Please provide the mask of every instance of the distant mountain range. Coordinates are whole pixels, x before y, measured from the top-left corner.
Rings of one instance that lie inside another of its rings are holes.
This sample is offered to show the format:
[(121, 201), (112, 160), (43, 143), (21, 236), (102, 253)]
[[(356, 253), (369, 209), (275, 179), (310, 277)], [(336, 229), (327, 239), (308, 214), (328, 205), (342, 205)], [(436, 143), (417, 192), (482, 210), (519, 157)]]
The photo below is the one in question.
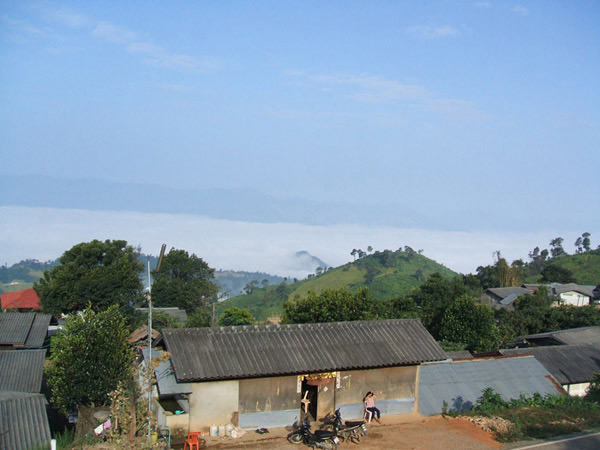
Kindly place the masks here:
[[(352, 224), (387, 225), (405, 228), (446, 229), (460, 229), (460, 223), (465, 223), (463, 219), (468, 216), (469, 227), (493, 225), (497, 221), (474, 210), (461, 212), (460, 217), (438, 217), (421, 214), (400, 204), (377, 205), (348, 202), (331, 202), (293, 198), (279, 198), (249, 189), (177, 189), (151, 184), (120, 183), (81, 178), (77, 179), (61, 179), (45, 176), (23, 175), (1, 175), (0, 180), (0, 206), (17, 206), (99, 210), (134, 211), (152, 213), (190, 214), (237, 221), (269, 223), (299, 223), (311, 225)], [(478, 223), (478, 216), (486, 223)]]

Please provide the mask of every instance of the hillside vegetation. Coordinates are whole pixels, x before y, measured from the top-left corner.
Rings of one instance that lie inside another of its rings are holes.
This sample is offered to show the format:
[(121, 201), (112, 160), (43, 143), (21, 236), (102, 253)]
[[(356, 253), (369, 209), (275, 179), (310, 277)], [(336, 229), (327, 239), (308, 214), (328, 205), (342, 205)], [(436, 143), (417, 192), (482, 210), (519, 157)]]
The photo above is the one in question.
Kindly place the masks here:
[(305, 296), (311, 291), (318, 292), (328, 289), (345, 288), (354, 293), (361, 287), (367, 287), (371, 295), (378, 300), (387, 300), (402, 297), (423, 283), (428, 276), (434, 273), (440, 273), (443, 278), (450, 279), (459, 274), (407, 247), (403, 250), (392, 251), (390, 250), (378, 251), (336, 268), (331, 268), (309, 278), (290, 284), (281, 283), (276, 286), (269, 286), (226, 300), (218, 305), (218, 312), (230, 307), (247, 308), (257, 320), (266, 320), (270, 317), (279, 316), (283, 313), (283, 303), (296, 295)]
[[(587, 285), (596, 285), (600, 284), (600, 249), (596, 249), (581, 253), (575, 254), (566, 254), (545, 260), (544, 266), (553, 265), (567, 270), (573, 274), (573, 278), (578, 284)], [(538, 283), (543, 282), (541, 273), (536, 273), (535, 267), (531, 263), (526, 266), (528, 273), (525, 278), (525, 282), (530, 283)]]

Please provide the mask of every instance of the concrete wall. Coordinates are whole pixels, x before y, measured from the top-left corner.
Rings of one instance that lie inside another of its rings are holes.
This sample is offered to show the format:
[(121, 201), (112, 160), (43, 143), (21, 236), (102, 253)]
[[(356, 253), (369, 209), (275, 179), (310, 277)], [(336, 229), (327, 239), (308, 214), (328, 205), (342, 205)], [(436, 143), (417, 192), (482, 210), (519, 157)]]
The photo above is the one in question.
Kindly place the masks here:
[(190, 417), (190, 431), (202, 431), (214, 424), (216, 425), (232, 423), (234, 419), (234, 413), (238, 411), (239, 385), (239, 380), (231, 380), (229, 381), (221, 381), (197, 383), (192, 384), (192, 392), (189, 396), (190, 409), (189, 413)]
[(301, 394), (297, 390), (297, 376), (278, 377), (247, 379), (239, 381), (239, 426), (243, 428), (280, 427), (290, 425), (299, 419)]
[(340, 411), (344, 419), (355, 419), (362, 418), (364, 411), (363, 399), (367, 391), (376, 392), (376, 406), (381, 410), (382, 414), (402, 414), (414, 412), (417, 384), (417, 376), (418, 366), (400, 367), (386, 368), (341, 372), (339, 386), (336, 390), (335, 397), (335, 405)]
[[(247, 428), (267, 428), (287, 426), (302, 418), (301, 407), (301, 393), (302, 377), (294, 376), (259, 378), (229, 381), (194, 383), (190, 401), (190, 431), (199, 431), (216, 424), (233, 423), (237, 417), (239, 427)], [(337, 378), (332, 378), (318, 386), (317, 409), (317, 418), (319, 419), (339, 408), (344, 419), (361, 419), (364, 411), (363, 398), (368, 390), (377, 393), (376, 404), (383, 414), (401, 414), (414, 412), (417, 384), (418, 366), (397, 367), (339, 372)]]

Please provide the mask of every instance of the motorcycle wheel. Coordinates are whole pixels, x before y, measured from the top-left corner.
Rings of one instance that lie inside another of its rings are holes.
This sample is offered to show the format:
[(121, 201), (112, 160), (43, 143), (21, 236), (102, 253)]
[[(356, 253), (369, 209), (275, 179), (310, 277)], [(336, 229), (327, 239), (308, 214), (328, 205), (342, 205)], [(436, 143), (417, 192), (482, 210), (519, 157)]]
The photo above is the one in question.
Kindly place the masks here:
[(287, 436), (288, 443), (289, 442), (293, 444), (299, 444), (303, 443), (303, 438), (302, 434), (298, 433), (292, 433)]
[(352, 443), (357, 444), (359, 444), (360, 443), (362, 438), (361, 434), (357, 433), (353, 433), (350, 437), (349, 439)]

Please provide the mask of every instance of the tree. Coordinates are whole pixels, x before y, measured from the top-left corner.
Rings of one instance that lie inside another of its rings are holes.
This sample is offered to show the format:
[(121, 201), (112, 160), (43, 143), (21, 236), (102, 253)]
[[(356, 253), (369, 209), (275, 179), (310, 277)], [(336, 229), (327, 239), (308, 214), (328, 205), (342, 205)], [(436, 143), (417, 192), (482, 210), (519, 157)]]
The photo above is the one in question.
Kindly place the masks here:
[(590, 238), (591, 234), (588, 232), (584, 232), (582, 235), (582, 244), (585, 252), (587, 252), (591, 250), (591, 242)]
[(173, 248), (164, 256), (160, 272), (153, 271), (154, 282), (152, 288), (152, 300), (155, 306), (170, 307), (178, 307), (190, 313), (200, 308), (206, 308), (209, 301), (215, 297), (219, 290), (218, 286), (214, 282), (214, 269), (210, 268), (206, 262), (194, 254), (189, 255), (187, 251)]
[(188, 315), (188, 319), (185, 325), (188, 328), (203, 328), (211, 326), (212, 319), (212, 315), (211, 311), (207, 308), (200, 308)]
[(469, 351), (488, 351), (496, 349), (498, 344), (499, 334), (495, 321), (493, 310), (487, 305), (478, 305), (472, 298), (467, 295), (463, 295), (456, 299), (453, 304), (448, 307), (444, 313), (440, 329), (440, 336), (443, 340), (456, 343), (463, 343)]
[(258, 289), (258, 281), (256, 280), (252, 280), (245, 285), (243, 289), (246, 294), (253, 294), (251, 293), (255, 291), (254, 290)]
[(223, 315), (218, 322), (219, 326), (232, 326), (247, 325), (251, 325), (255, 323), (255, 319), (248, 309), (235, 307), (231, 307), (224, 310)]
[(469, 293), (469, 289), (460, 277), (456, 277), (451, 280), (444, 279), (439, 273), (434, 273), (428, 277), (426, 281), (417, 289), (414, 291), (413, 296), (417, 305), (421, 308), (421, 319), (424, 325), (434, 338), (438, 339), (440, 336), (440, 327), (442, 318), (447, 308), (460, 296)]
[(552, 257), (559, 257), (565, 255), (567, 255), (562, 246), (562, 242), (565, 240), (561, 237), (557, 237), (550, 242), (550, 246), (551, 248), (550, 253)]
[(542, 276), (541, 281), (547, 283), (557, 282), (558, 283), (576, 283), (573, 273), (569, 270), (560, 266), (552, 264), (548, 264), (541, 272)]
[(376, 319), (382, 316), (381, 304), (370, 296), (368, 289), (362, 288), (355, 293), (351, 293), (345, 288), (339, 289), (325, 289), (318, 294), (311, 290), (304, 299), (296, 294), (291, 301), (283, 302), (284, 312), (281, 323), (313, 323), (346, 321)]
[(113, 305), (134, 307), (143, 301), (143, 288), (138, 275), (143, 270), (143, 266), (137, 259), (138, 251), (127, 244), (125, 240), (103, 241), (94, 240), (88, 243), (81, 243), (74, 246), (59, 258), (60, 265), (44, 272), (43, 278), (33, 285), (40, 299), (43, 311), (53, 315), (75, 312), (88, 305), (95, 311), (101, 311)]
[(104, 311), (96, 313), (92, 308), (87, 309), (81, 314), (75, 314), (69, 317), (63, 329), (52, 338), (50, 363), (46, 371), (51, 392), (51, 401), (60, 411), (66, 414), (80, 406), (100, 406), (109, 403), (108, 394), (117, 388), (120, 382), (125, 382), (130, 378), (133, 361), (133, 353), (128, 342), (128, 331), (125, 318), (116, 304)]

